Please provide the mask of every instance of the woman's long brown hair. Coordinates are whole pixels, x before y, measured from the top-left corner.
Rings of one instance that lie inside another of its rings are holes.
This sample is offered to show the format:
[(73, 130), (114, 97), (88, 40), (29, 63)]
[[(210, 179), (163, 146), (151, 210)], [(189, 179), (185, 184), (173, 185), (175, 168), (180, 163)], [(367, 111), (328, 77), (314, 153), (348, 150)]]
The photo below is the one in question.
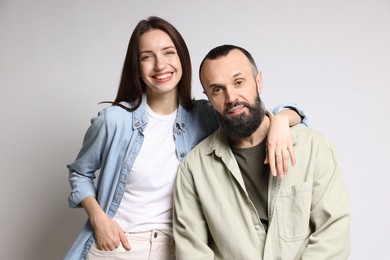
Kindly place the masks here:
[[(191, 90), (192, 70), (190, 56), (186, 43), (176, 28), (168, 22), (161, 18), (152, 16), (147, 19), (141, 20), (137, 25), (131, 35), (125, 59), (121, 79), (116, 98), (114, 102), (108, 102), (114, 105), (119, 106), (130, 112), (136, 110), (140, 105), (142, 101), (142, 96), (146, 90), (146, 86), (141, 77), (139, 55), (139, 40), (141, 35), (152, 29), (158, 29), (163, 31), (168, 34), (175, 46), (181, 63), (183, 73), (178, 85), (179, 96), (184, 107), (189, 110), (192, 108), (191, 95)], [(129, 108), (124, 106), (119, 103), (123, 101), (129, 102), (132, 106)]]

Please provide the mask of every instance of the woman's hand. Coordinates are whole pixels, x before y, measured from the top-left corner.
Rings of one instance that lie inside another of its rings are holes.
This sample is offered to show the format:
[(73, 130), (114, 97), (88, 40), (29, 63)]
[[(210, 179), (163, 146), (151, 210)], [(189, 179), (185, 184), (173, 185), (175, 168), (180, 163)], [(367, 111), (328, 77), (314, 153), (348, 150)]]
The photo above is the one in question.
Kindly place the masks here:
[(127, 250), (132, 249), (126, 237), (124, 232), (121, 228), (117, 222), (109, 218), (101, 208), (94, 196), (90, 196), (82, 201), (82, 205), (86, 211), (89, 218), (90, 222), (94, 229), (95, 241), (98, 249), (106, 251), (112, 251), (116, 249), (120, 244)]
[(291, 163), (293, 167), (296, 163), (296, 160), (294, 150), (292, 145), (292, 141), (290, 131), (290, 120), (289, 116), (282, 113), (278, 113), (278, 114), (270, 118), (271, 121), (268, 134), (267, 141), (267, 151), (266, 158), (264, 163), (268, 163), (270, 167), (270, 171), (273, 176), (279, 176), (282, 180), (286, 175), (288, 171), (288, 166), (289, 158), (291, 158)]
[(116, 249), (121, 244), (126, 249), (130, 251), (131, 247), (126, 237), (124, 231), (120, 227), (117, 222), (111, 219), (105, 214), (99, 216), (93, 220), (91, 218), (91, 222), (94, 228), (95, 237), (95, 241), (97, 246), (99, 250), (112, 251)]

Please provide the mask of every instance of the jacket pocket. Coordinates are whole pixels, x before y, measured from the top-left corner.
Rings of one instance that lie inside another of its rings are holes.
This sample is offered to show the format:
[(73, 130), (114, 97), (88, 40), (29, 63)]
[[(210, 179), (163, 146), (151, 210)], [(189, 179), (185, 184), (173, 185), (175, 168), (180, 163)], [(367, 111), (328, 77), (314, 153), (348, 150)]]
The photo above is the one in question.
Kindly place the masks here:
[(310, 215), (311, 209), (312, 189), (313, 181), (310, 181), (302, 183), (289, 187), (281, 188), (279, 198), (277, 204), (276, 211), (279, 229), (279, 236), (286, 241), (299, 241), (308, 237), (310, 233)]

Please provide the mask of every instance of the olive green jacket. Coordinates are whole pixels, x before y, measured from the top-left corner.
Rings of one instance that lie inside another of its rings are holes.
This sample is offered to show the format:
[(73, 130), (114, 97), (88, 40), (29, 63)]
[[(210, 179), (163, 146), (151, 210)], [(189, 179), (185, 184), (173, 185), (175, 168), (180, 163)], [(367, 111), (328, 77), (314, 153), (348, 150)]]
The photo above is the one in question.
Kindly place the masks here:
[(269, 177), (268, 193), (268, 208), (269, 226), (267, 234), (261, 223), (255, 208), (248, 196), (239, 168), (223, 130), (220, 128), (197, 146), (188, 154), (179, 167), (176, 185), (174, 192), (174, 231), (177, 259), (190, 260), (203, 259), (243, 260), (260, 259), (317, 259), (347, 259), (350, 249), (350, 236), (349, 232), (350, 214), (347, 193), (337, 161), (334, 144), (319, 133), (307, 127), (295, 126), (291, 130), (297, 163), (293, 168), (290, 164), (287, 176), (282, 180), (277, 177)]

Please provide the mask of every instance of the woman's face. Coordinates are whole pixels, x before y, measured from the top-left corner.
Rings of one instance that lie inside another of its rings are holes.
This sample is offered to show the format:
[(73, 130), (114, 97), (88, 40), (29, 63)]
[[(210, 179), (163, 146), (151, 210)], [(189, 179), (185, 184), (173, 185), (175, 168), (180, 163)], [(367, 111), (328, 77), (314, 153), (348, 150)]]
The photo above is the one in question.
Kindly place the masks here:
[(174, 44), (168, 34), (161, 30), (153, 29), (141, 35), (139, 42), (139, 54), (141, 77), (147, 87), (147, 93), (158, 94), (177, 93), (177, 86), (182, 76), (182, 66)]

